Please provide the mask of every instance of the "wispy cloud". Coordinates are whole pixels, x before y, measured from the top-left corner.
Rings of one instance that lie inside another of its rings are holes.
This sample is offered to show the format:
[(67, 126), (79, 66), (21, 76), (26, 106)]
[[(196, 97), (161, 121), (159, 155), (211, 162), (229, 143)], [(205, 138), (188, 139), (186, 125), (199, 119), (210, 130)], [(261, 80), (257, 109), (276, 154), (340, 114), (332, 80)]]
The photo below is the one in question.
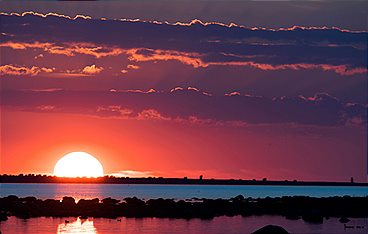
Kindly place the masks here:
[(135, 178), (152, 177), (156, 177), (160, 175), (160, 172), (144, 171), (127, 170), (124, 170), (120, 171), (108, 174), (106, 174), (110, 176), (121, 177), (131, 177)]
[[(244, 25), (234, 23), (234, 22), (228, 24), (220, 22), (212, 21), (205, 21), (198, 19), (194, 19), (188, 22), (183, 22), (179, 21), (172, 23), (166, 21), (162, 22), (155, 20), (131, 19), (124, 18), (116, 19), (112, 19), (102, 18), (99, 20), (108, 20), (128, 22), (141, 22), (160, 25), (184, 26), (189, 27), (195, 25), (209, 26), (213, 25), (218, 26), (230, 28), (240, 28), (253, 30), (268, 31), (284, 31), (307, 30), (337, 30), (343, 32), (366, 32), (366, 30), (359, 31), (346, 29), (338, 27), (316, 26), (300, 26), (296, 25), (289, 27), (272, 28), (260, 27), (248, 27)], [(31, 11), (26, 11), (21, 13), (13, 12), (8, 13), (6, 12), (0, 12), (0, 15), (24, 17), (24, 16), (31, 15), (46, 18), (50, 16), (53, 17), (57, 17), (72, 20), (82, 19), (87, 20), (91, 20), (92, 18), (91, 16), (78, 14), (73, 17), (71, 16), (54, 12), (45, 13), (45, 14), (37, 12)]]
[(161, 61), (176, 60), (184, 64), (189, 65), (195, 68), (206, 68), (210, 66), (238, 66), (249, 67), (258, 69), (266, 71), (289, 70), (298, 70), (319, 69), (325, 71), (331, 71), (341, 75), (348, 75), (363, 74), (367, 73), (367, 69), (362, 67), (354, 68), (349, 67), (347, 64), (338, 65), (324, 64), (294, 63), (295, 64), (284, 64), (276, 65), (264, 63), (259, 63), (252, 61), (240, 61), (212, 62), (211, 61), (205, 62), (203, 58), (207, 56), (204, 54), (194, 53), (190, 53), (175, 51), (156, 50), (150, 49), (132, 49), (127, 51), (128, 56), (129, 54), (129, 59), (137, 62), (156, 61)]
[(77, 42), (69, 43), (71, 42), (59, 43), (53, 43), (45, 42), (47, 43), (35, 42), (30, 43), (26, 42), (19, 42), (7, 41), (9, 42), (0, 43), (0, 47), (7, 47), (15, 50), (36, 49), (41, 49), (45, 52), (52, 54), (64, 55), (69, 57), (74, 56), (78, 54), (89, 55), (94, 57), (99, 58), (110, 56), (117, 56), (123, 53), (124, 51), (123, 49), (109, 46), (99, 45), (91, 43), (83, 42)]
[(0, 66), (0, 75), (2, 76), (6, 75), (17, 76), (33, 76), (37, 75), (41, 73), (51, 73), (55, 70), (53, 68), (39, 67), (35, 66), (29, 67), (20, 66), (16, 65), (9, 65), (11, 64), (7, 65)]
[(91, 19), (91, 17), (90, 16), (80, 15), (76, 15), (75, 17), (71, 17), (67, 15), (51, 12), (44, 14), (32, 11), (26, 11), (21, 13), (11, 12), (12, 13), (1, 12), (0, 15), (14, 16), (23, 17), (28, 15), (32, 15), (45, 18), (51, 16), (63, 18), (71, 20), (82, 19)]
[[(83, 91), (38, 92), (32, 91), (19, 91), (11, 90), (2, 92), (2, 105), (8, 108), (37, 112), (47, 110), (59, 113), (82, 114), (102, 118), (110, 118), (126, 120), (170, 122), (181, 124), (221, 126), (246, 126), (250, 124), (278, 124), (285, 123), (307, 125), (330, 126), (353, 125), (367, 125), (367, 105), (355, 103), (346, 103), (333, 96), (326, 93), (318, 93), (312, 96), (306, 96), (276, 97), (272, 99), (259, 96), (234, 92), (219, 96), (215, 95), (206, 95), (194, 88), (176, 88), (172, 91), (161, 92), (141, 91)], [(27, 104), (21, 104), (27, 99)]]
[(198, 53), (190, 53), (177, 51), (167, 50), (158, 50), (139, 48), (135, 48), (126, 51), (127, 55), (128, 55), (130, 60), (138, 62), (155, 61), (160, 61), (176, 60), (181, 62), (184, 64), (193, 66), (194, 68), (203, 67), (205, 66), (200, 58), (202, 56)]

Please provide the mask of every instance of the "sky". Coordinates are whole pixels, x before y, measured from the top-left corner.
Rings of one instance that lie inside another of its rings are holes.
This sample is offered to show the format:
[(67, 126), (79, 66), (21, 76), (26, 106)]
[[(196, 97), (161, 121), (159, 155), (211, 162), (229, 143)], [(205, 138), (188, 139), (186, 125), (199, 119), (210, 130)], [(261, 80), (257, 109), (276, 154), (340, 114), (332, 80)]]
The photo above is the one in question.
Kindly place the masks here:
[(349, 181), (352, 176), (357, 181), (367, 181), (367, 15), (368, 3), (363, 1), (345, 2), (322, 1), (317, 2), (209, 1), (97, 1), (93, 2), (23, 1), (2, 1), (1, 6), (0, 78), (1, 86), (1, 173), (51, 173), (58, 159), (69, 152), (85, 151), (93, 155), (102, 163), (106, 174), (130, 176), (146, 176), (224, 178), (324, 181)]

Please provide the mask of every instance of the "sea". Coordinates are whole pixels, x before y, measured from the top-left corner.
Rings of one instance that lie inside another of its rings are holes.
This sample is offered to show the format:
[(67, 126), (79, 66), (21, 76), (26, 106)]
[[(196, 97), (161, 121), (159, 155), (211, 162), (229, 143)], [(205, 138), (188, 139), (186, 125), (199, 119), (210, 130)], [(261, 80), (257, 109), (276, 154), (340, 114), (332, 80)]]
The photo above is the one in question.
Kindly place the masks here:
[[(6, 221), (0, 222), (0, 232), (7, 234), (19, 234), (28, 233), (32, 234), (63, 233), (115, 234), (119, 233), (146, 234), (162, 233), (179, 234), (220, 234), (251, 233), (264, 226), (270, 224), (282, 226), (290, 233), (312, 234), (316, 233), (327, 234), (333, 234), (368, 233), (368, 218), (352, 218), (348, 225), (356, 227), (347, 229), (335, 218), (325, 219), (322, 224), (312, 224), (301, 220), (289, 220), (279, 216), (262, 215), (245, 217), (239, 216), (229, 217), (223, 216), (208, 220), (196, 219), (143, 218), (121, 218), (117, 219), (91, 218), (84, 220), (74, 217), (67, 217), (59, 218), (45, 217), (22, 219), (11, 217)], [(15, 184), (1, 183), (0, 188), (0, 197), (14, 195), (21, 197), (34, 196), (41, 199), (53, 198), (60, 199), (65, 196), (72, 196), (77, 200), (81, 199), (102, 198), (111, 197), (117, 199), (134, 196), (145, 200), (153, 198), (172, 198), (178, 200), (196, 198), (222, 198), (227, 199), (239, 195), (255, 198), (290, 196), (328, 197), (337, 196), (368, 196), (368, 187), (361, 186), (290, 186), (236, 185), (153, 185), (121, 184), (23, 184), (19, 183)]]
[[(364, 229), (345, 229), (343, 224), (339, 223), (338, 218), (331, 218), (324, 220), (323, 224), (310, 224), (300, 220), (288, 220), (280, 216), (271, 216), (251, 216), (247, 217), (237, 216), (232, 217), (222, 216), (210, 220), (192, 219), (188, 220), (184, 219), (154, 218), (123, 218), (119, 219), (91, 218), (87, 220), (71, 217), (57, 218), (43, 217), (39, 218), (21, 219), (10, 217), (6, 222), (0, 222), (0, 230), (5, 234), (67, 234), (71, 233), (96, 234), (189, 234), (246, 234), (251, 233), (266, 225), (271, 224), (281, 226), (286, 229), (289, 233), (298, 234), (353, 234), (357, 233), (362, 234), (367, 234), (367, 229), (368, 219), (360, 218), (351, 219), (348, 225), (354, 225), (364, 226)], [(70, 223), (65, 223), (66, 219)]]
[(76, 200), (97, 198), (102, 199), (108, 197), (119, 199), (127, 197), (136, 197), (142, 199), (165, 198), (175, 199), (208, 198), (214, 199), (219, 198), (229, 199), (238, 195), (242, 195), (245, 197), (259, 198), (270, 197), (295, 196), (325, 197), (340, 196), (368, 196), (368, 186), (286, 186), (264, 185), (176, 185), (128, 184), (83, 184), (31, 183), (0, 183), (0, 197), (11, 195), (15, 195), (19, 197), (34, 196), (41, 199), (60, 199), (65, 196), (70, 196), (75, 198)]

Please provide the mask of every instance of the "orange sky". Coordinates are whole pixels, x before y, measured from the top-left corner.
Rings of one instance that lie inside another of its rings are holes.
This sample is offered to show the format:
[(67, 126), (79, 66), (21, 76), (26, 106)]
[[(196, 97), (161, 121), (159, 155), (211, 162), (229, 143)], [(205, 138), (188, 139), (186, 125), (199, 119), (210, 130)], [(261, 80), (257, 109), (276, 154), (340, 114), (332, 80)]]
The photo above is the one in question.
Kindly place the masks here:
[(364, 130), (354, 127), (309, 127), (297, 128), (293, 125), (277, 126), (220, 127), (191, 125), (167, 121), (107, 119), (83, 115), (21, 112), (4, 109), (2, 113), (2, 134), (1, 169), (2, 173), (16, 174), (21, 173), (52, 173), (54, 165), (60, 157), (71, 151), (85, 151), (95, 156), (103, 165), (106, 174), (129, 170), (140, 172), (145, 175), (172, 177), (196, 177), (202, 174), (206, 177), (227, 178), (260, 179), (264, 177), (275, 179), (320, 180), (348, 180), (352, 176), (358, 179), (364, 179), (364, 153), (359, 150), (367, 145), (363, 142)]

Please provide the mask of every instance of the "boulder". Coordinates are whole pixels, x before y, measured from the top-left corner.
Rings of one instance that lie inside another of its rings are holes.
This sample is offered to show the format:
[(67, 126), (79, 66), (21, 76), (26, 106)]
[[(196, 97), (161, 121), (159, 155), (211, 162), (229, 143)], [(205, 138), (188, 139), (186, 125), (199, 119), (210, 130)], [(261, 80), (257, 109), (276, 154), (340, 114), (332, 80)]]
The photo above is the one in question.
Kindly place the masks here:
[(4, 221), (8, 220), (7, 214), (4, 212), (0, 212), (0, 221)]
[(314, 224), (322, 224), (323, 222), (323, 216), (318, 212), (311, 212), (302, 216), (302, 219), (306, 222)]
[(259, 229), (252, 233), (253, 234), (288, 234), (290, 233), (283, 228), (279, 226), (275, 225), (268, 225)]
[(346, 223), (350, 222), (350, 219), (349, 219), (345, 217), (341, 217), (339, 220), (340, 223)]

